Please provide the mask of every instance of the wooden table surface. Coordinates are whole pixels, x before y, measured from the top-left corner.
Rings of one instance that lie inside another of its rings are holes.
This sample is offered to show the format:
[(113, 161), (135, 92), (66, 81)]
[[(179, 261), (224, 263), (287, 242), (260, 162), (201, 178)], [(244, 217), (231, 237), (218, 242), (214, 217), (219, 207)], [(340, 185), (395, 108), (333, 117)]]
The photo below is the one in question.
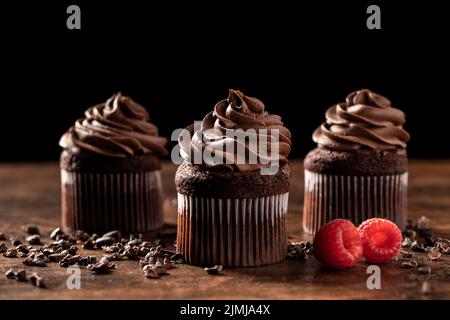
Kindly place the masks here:
[[(381, 266), (381, 290), (367, 290), (367, 263), (361, 262), (350, 270), (331, 271), (324, 268), (312, 257), (306, 262), (287, 260), (276, 265), (254, 268), (225, 269), (221, 276), (209, 276), (203, 269), (187, 265), (180, 265), (168, 275), (155, 280), (144, 278), (137, 261), (117, 261), (117, 270), (108, 275), (93, 275), (88, 270), (82, 269), (80, 290), (70, 290), (66, 288), (67, 270), (52, 262), (46, 268), (24, 267), (30, 272), (37, 271), (46, 278), (47, 288), (43, 289), (36, 288), (29, 284), (6, 279), (3, 273), (10, 268), (23, 268), (22, 259), (0, 257), (0, 299), (423, 299), (450, 299), (450, 255), (443, 255), (441, 261), (431, 262), (433, 272), (429, 275), (421, 275), (414, 269), (399, 268), (399, 262), (394, 262)], [(24, 238), (23, 226), (29, 224), (37, 225), (45, 236), (60, 224), (60, 192), (59, 171), (57, 163), (0, 164), (0, 232)], [(409, 216), (413, 220), (425, 214), (431, 220), (431, 226), (436, 234), (449, 238), (450, 234), (450, 160), (430, 161), (417, 161), (410, 161)], [(293, 178), (290, 192), (288, 232), (291, 240), (311, 240), (301, 232), (301, 220), (303, 185), (301, 161), (293, 161)], [(176, 167), (168, 163), (163, 168), (164, 193), (166, 197), (165, 208), (166, 230), (175, 232), (176, 214), (175, 190), (173, 181)], [(422, 283), (425, 279), (431, 284), (432, 292), (426, 295), (421, 292)], [(103, 252), (93, 251), (99, 258)]]

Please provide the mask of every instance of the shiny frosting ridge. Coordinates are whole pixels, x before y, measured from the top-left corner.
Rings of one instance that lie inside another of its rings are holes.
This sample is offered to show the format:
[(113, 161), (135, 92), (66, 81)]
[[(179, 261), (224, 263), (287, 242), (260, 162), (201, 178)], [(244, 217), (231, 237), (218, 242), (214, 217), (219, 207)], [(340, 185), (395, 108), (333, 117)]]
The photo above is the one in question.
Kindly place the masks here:
[[(192, 136), (191, 140), (187, 142), (179, 139), (182, 157), (192, 163), (192, 158), (195, 151), (202, 151), (207, 147), (214, 156), (220, 158), (221, 162), (216, 161), (203, 163), (208, 166), (218, 166), (227, 168), (234, 171), (252, 171), (268, 166), (267, 162), (278, 161), (281, 166), (288, 162), (287, 158), (291, 149), (291, 133), (283, 124), (280, 116), (271, 114), (266, 111), (263, 102), (258, 99), (244, 95), (241, 91), (230, 89), (228, 98), (220, 101), (215, 105), (213, 110), (205, 116), (197, 131), (193, 125), (186, 128)], [(245, 140), (244, 144), (242, 139), (232, 138), (228, 133), (241, 129), (246, 133), (254, 132), (253, 136), (256, 141), (266, 141), (267, 149), (261, 149), (250, 143), (251, 139)], [(251, 163), (252, 156), (258, 159), (257, 163)], [(238, 150), (245, 150), (244, 154), (239, 154)], [(278, 147), (278, 153), (276, 148), (275, 143)]]
[(168, 153), (165, 147), (168, 139), (158, 136), (158, 128), (150, 122), (150, 118), (145, 108), (128, 97), (121, 94), (122, 93), (115, 94), (104, 103), (93, 106), (85, 111), (85, 117), (76, 121), (74, 126), (69, 129), (62, 137), (59, 145), (73, 154), (86, 153), (96, 154), (111, 157), (124, 157), (147, 154), (165, 155)]
[(351, 93), (347, 96), (345, 102), (339, 103), (330, 107), (326, 112), (326, 120), (313, 134), (313, 139), (319, 146), (334, 150), (340, 150), (345, 151), (361, 149), (370, 149), (378, 151), (394, 150), (401, 150), (405, 149), (410, 138), (409, 134), (402, 128), (405, 121), (405, 115), (401, 110), (391, 107), (391, 102), (386, 98), (367, 89), (363, 89)]

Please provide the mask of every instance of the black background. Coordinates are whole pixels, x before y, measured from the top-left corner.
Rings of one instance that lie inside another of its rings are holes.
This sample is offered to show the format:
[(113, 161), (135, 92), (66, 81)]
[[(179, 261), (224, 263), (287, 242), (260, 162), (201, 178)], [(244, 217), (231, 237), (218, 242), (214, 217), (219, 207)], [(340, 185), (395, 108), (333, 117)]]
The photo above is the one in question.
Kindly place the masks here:
[[(105, 100), (113, 93), (120, 90), (145, 106), (163, 135), (170, 137), (171, 131), (201, 119), (217, 101), (226, 97), (228, 88), (237, 88), (264, 101), (269, 112), (281, 115), (293, 134), (293, 157), (303, 157), (314, 145), (311, 139), (312, 132), (324, 119), (324, 111), (332, 104), (343, 100), (348, 93), (356, 89), (367, 87), (390, 98), (395, 106), (407, 114), (406, 128), (412, 136), (408, 151), (412, 158), (450, 157), (450, 146), (446, 113), (449, 108), (448, 89), (449, 80), (448, 17), (441, 1), (381, 3), (377, 2), (317, 1), (308, 4), (301, 1), (246, 1), (163, 1), (119, 1), (59, 1), (19, 2), (1, 5), (2, 94), (0, 135), (1, 141), (0, 161), (58, 160), (58, 139), (88, 107)], [(369, 4), (379, 4), (382, 11), (382, 30), (366, 29), (366, 9)], [(77, 3), (81, 8), (82, 30), (67, 30), (66, 25), (66, 7)]]

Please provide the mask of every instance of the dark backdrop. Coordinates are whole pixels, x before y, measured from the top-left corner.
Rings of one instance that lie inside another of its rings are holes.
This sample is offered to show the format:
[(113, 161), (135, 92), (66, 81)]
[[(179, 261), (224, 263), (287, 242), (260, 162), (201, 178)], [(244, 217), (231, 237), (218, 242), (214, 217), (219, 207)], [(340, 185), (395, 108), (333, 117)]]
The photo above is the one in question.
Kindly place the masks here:
[(114, 92), (120, 90), (147, 107), (153, 120), (160, 128), (162, 135), (170, 136), (172, 130), (202, 119), (218, 100), (226, 97), (228, 88), (237, 88), (264, 101), (270, 112), (280, 114), (293, 134), (293, 157), (302, 157), (312, 147), (311, 133), (324, 119), (324, 111), (332, 104), (343, 100), (351, 90), (367, 87), (390, 98), (395, 106), (407, 113), (406, 129), (412, 134), (409, 151), (411, 157), (450, 157), (446, 112), (449, 107), (448, 98), (449, 51), (446, 12), (439, 1), (413, 4), (409, 1), (397, 1), (393, 4), (378, 3), (382, 9), (382, 30), (369, 31), (365, 28), (367, 3), (330, 2), (276, 1), (264, 3), (257, 1), (213, 1), (202, 3), (198, 1), (142, 1), (73, 1), (82, 7), (82, 31), (66, 30), (66, 7), (72, 2), (56, 1), (26, 2), (2, 5), (1, 15), (2, 53), (2, 94), (0, 135), (2, 144), (0, 161), (56, 160), (59, 154), (58, 139), (88, 107), (105, 100)]

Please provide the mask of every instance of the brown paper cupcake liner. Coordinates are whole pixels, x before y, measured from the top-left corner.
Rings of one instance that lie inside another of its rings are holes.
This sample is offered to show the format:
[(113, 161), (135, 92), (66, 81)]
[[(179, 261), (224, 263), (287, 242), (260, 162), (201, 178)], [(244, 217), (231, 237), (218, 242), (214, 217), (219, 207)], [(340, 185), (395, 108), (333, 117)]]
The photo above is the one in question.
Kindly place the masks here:
[(357, 226), (364, 220), (375, 217), (380, 217), (388, 219), (396, 223), (399, 227), (403, 229), (406, 223), (407, 213), (407, 197), (408, 173), (395, 175), (379, 176), (348, 176), (328, 175), (316, 173), (305, 170), (305, 187), (303, 221), (303, 227), (304, 231), (314, 234), (322, 225), (331, 220), (338, 218), (349, 219)]
[(143, 173), (101, 174), (69, 172), (61, 169), (62, 189), (62, 226), (69, 230), (82, 230), (92, 233), (101, 233), (116, 229), (125, 234), (150, 232), (160, 227), (163, 223), (162, 208), (162, 192), (160, 171), (152, 171)]
[(271, 264), (281, 261), (286, 257), (287, 249), (287, 230), (286, 225), (287, 217), (288, 193), (277, 195), (251, 199), (221, 199), (200, 197), (178, 194), (178, 223), (177, 250), (183, 253), (186, 262), (194, 265), (209, 266), (220, 264), (225, 266), (246, 267)]

